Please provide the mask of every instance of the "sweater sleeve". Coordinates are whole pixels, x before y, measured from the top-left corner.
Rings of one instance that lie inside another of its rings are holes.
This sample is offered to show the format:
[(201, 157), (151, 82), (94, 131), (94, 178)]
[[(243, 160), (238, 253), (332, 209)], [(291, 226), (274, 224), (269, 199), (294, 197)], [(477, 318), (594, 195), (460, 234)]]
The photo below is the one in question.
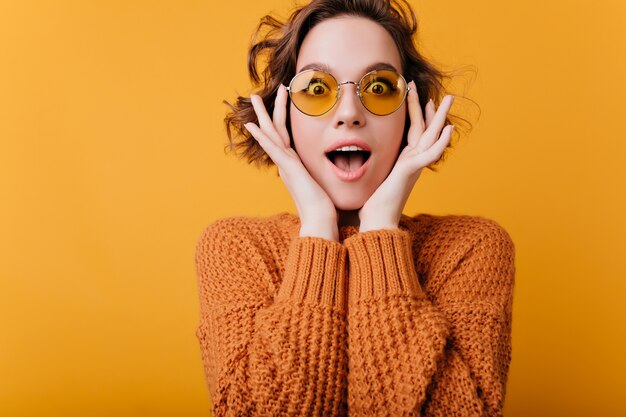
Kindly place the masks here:
[(237, 230), (233, 225), (218, 221), (205, 230), (196, 247), (196, 263), (200, 300), (200, 318), (196, 333), (201, 349), (201, 354), (212, 404), (212, 416), (339, 415), (346, 406), (347, 372), (347, 334), (345, 314), (346, 294), (346, 249), (337, 242), (311, 237), (297, 237), (289, 244), (283, 277), (269, 249), (250, 237), (249, 230)]
[(349, 350), (349, 389), (348, 401), (350, 412), (360, 416), (377, 415), (412, 416), (501, 416), (511, 351), (510, 331), (514, 266), (514, 247), (509, 235), (496, 223), (487, 219), (477, 234), (477, 238), (457, 264), (445, 269), (449, 271), (437, 293), (427, 295), (421, 287), (415, 270), (410, 233), (403, 230), (377, 230), (358, 234), (346, 239), (350, 271), (348, 304)]

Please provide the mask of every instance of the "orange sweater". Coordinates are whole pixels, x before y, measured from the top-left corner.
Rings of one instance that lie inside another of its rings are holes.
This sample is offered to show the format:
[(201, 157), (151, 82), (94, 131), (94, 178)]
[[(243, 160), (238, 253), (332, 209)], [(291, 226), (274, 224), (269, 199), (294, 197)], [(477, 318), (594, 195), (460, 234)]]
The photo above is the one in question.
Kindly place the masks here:
[(399, 229), (359, 232), (356, 226), (341, 227), (339, 243), (316, 237), (299, 237), (300, 221), (296, 215), (285, 213), (266, 218), (237, 217), (218, 220), (207, 227), (197, 243), (196, 257), (200, 302), (200, 321), (196, 331), (215, 416), (501, 416), (511, 353), (512, 298), (514, 283), (514, 245), (508, 233), (494, 221), (476, 216), (420, 214), (414, 217), (402, 216)]

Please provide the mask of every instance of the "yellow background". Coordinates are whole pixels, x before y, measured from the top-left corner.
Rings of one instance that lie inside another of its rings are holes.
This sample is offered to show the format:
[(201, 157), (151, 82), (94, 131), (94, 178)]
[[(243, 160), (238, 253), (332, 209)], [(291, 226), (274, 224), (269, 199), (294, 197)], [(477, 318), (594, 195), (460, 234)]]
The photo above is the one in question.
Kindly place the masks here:
[[(207, 416), (209, 404), (195, 333), (198, 306), (193, 258), (196, 240), (204, 227), (216, 218), (235, 215), (263, 216), (296, 209), (275, 171), (260, 171), (224, 154), (223, 100), (250, 92), (246, 71), (246, 48), (258, 18), (272, 10), (285, 17), (290, 0), (232, 2), (186, 1), (4, 1), (0, 5), (0, 416)], [(626, 3), (620, 0), (479, 2), (412, 0), (419, 17), (422, 52), (451, 68), (474, 64), (478, 73), (466, 92), (483, 110), (475, 130), (452, 151), (438, 174), (423, 172), (404, 213), (469, 214), (493, 218), (509, 231), (516, 245), (517, 280), (514, 305), (513, 354), (505, 410), (506, 416), (625, 416), (626, 364), (626, 250), (625, 189)]]

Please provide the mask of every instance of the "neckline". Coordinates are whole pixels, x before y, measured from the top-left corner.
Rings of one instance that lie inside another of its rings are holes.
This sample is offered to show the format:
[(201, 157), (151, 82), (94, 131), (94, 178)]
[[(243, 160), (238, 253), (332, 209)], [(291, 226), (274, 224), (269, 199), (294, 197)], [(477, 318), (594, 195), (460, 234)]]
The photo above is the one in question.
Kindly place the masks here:
[[(292, 226), (290, 227), (292, 236), (298, 236), (300, 227), (300, 219), (298, 215), (287, 212), (282, 212), (277, 215)], [(359, 232), (359, 226), (349, 225), (339, 226), (339, 234), (340, 242), (353, 235)], [(402, 213), (399, 223), (398, 228), (407, 231), (411, 231), (416, 216), (411, 217)]]

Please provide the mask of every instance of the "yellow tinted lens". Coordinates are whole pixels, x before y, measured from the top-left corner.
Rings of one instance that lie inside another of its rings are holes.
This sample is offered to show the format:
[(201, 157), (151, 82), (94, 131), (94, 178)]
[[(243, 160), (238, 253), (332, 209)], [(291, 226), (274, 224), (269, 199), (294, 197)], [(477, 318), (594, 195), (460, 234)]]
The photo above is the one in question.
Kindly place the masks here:
[(322, 71), (310, 70), (298, 74), (292, 81), (290, 85), (290, 97), (295, 106), (304, 113), (310, 115), (315, 116), (324, 114), (332, 108), (336, 101), (338, 85), (335, 79), (329, 74)]
[(360, 89), (361, 99), (365, 107), (371, 112), (377, 115), (386, 115), (392, 113), (399, 108), (405, 98), (407, 90), (407, 86), (403, 77), (393, 71), (385, 70), (380, 70), (369, 73), (361, 80)]

